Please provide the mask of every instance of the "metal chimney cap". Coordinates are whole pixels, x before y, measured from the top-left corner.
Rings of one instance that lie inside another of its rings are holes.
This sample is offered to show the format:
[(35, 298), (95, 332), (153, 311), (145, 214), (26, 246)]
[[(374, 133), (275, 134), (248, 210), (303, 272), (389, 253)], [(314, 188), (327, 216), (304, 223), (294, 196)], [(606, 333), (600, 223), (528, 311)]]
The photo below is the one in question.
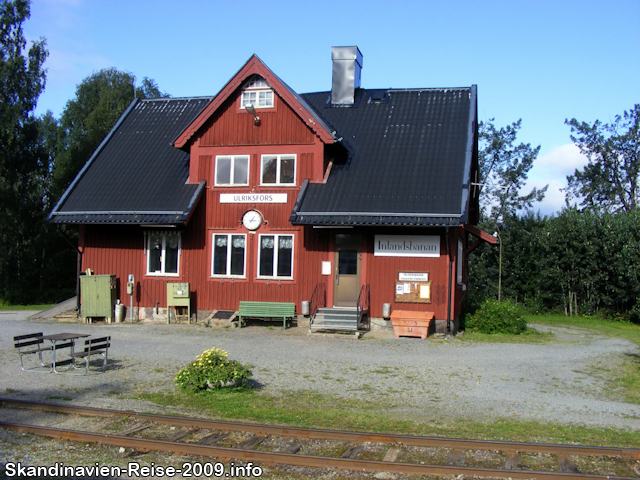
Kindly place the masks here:
[(362, 69), (363, 63), (363, 56), (358, 47), (356, 46), (336, 46), (332, 48), (332, 60), (355, 60)]
[(332, 47), (332, 78), (331, 101), (331, 105), (352, 106), (355, 100), (355, 90), (360, 88), (362, 64), (362, 55), (357, 46)]

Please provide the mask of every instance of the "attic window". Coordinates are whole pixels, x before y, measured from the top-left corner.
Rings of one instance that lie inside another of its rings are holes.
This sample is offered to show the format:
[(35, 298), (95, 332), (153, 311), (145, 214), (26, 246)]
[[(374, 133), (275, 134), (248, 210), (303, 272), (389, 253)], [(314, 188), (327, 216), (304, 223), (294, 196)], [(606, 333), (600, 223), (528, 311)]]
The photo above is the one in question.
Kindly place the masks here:
[(241, 99), (241, 108), (245, 109), (248, 105), (252, 105), (256, 108), (270, 108), (274, 106), (273, 92), (266, 80), (260, 77), (256, 77), (248, 83), (244, 88)]

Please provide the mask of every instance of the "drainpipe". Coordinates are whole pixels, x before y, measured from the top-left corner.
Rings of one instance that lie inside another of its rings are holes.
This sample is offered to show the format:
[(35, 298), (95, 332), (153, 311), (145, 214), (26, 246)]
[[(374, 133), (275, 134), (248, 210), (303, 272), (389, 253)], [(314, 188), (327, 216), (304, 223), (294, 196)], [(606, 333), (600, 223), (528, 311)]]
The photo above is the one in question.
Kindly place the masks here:
[(451, 252), (451, 247), (449, 235), (449, 228), (447, 225), (446, 230), (446, 240), (449, 258), (449, 265), (448, 288), (448, 295), (447, 318), (447, 333), (451, 334), (451, 300), (452, 290), (451, 286), (452, 280), (452, 274), (453, 258)]

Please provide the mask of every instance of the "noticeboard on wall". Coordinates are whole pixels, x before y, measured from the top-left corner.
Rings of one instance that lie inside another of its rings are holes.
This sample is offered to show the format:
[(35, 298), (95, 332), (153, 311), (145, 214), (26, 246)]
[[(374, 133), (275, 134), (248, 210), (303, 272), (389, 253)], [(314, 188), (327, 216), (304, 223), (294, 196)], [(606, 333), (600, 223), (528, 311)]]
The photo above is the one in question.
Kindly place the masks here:
[(405, 281), (395, 280), (395, 302), (402, 303), (431, 303), (431, 281)]

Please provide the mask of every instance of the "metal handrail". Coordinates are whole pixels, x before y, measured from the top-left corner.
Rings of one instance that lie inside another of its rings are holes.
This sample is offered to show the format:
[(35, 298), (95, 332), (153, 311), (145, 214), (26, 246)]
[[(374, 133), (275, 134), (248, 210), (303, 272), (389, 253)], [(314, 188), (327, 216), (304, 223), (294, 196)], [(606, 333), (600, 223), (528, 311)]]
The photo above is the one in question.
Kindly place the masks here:
[(316, 315), (318, 309), (326, 306), (326, 287), (325, 283), (318, 283), (315, 287), (310, 300), (310, 325), (312, 325)]
[(370, 284), (363, 284), (360, 291), (357, 302), (357, 307), (358, 329), (360, 326), (360, 319), (361, 321), (363, 311), (368, 311), (370, 302)]

